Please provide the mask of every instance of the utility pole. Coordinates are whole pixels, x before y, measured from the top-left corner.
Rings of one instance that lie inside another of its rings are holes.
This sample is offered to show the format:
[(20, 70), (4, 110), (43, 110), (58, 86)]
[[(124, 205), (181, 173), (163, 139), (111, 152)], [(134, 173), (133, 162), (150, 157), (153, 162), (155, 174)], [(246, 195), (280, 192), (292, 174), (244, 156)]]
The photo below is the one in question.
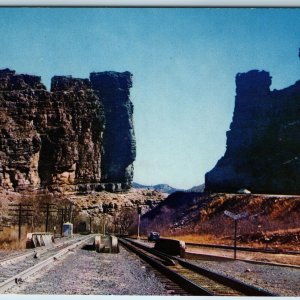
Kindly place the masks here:
[(55, 204), (47, 203), (43, 206), (42, 207), (42, 211), (46, 214), (45, 221), (45, 232), (48, 232), (49, 226), (49, 218), (51, 213), (56, 212), (53, 210), (51, 210), (54, 205), (55, 207)]
[(63, 230), (64, 218), (64, 214), (65, 212), (64, 208), (60, 208), (59, 210), (61, 217), (61, 237), (63, 234)]
[(48, 228), (49, 216), (49, 205), (47, 202), (46, 209), (46, 218), (45, 231), (48, 232)]
[(92, 232), (92, 217), (90, 215), (90, 235)]
[(69, 208), (69, 223), (70, 221), (72, 224), (72, 219), (73, 215), (72, 214), (73, 210), (72, 209), (73, 205), (74, 204), (70, 203)]
[[(31, 210), (32, 205), (30, 204), (24, 204), (21, 203), (17, 204), (9, 204), (10, 207), (17, 207), (14, 209), (9, 209), (11, 212), (10, 216), (15, 217), (17, 217), (18, 231), (18, 236), (19, 242), (21, 239), (21, 226), (26, 223), (28, 222), (28, 217), (32, 217), (32, 208)], [(26, 218), (26, 222), (22, 219), (24, 219), (25, 216)], [(26, 213), (26, 215), (23, 214)]]
[(140, 218), (142, 210), (140, 206), (137, 207), (138, 216), (138, 220), (137, 235), (137, 239), (140, 239)]
[(22, 205), (20, 202), (19, 206), (19, 210), (18, 221), (19, 233), (18, 237), (19, 235), (19, 241), (21, 238), (21, 227), (22, 223), (21, 225), (22, 210)]
[(103, 234), (105, 237), (105, 232), (106, 228), (105, 230), (106, 222), (106, 214), (108, 211), (108, 207), (105, 203), (102, 207), (103, 207), (103, 213), (102, 211), (103, 215)]

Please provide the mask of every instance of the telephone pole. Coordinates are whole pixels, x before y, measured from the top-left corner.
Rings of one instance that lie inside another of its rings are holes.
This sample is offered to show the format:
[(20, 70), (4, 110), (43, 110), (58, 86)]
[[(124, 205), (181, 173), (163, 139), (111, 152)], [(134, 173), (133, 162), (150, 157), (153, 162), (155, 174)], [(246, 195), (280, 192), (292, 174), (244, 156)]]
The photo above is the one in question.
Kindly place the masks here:
[(61, 216), (61, 225), (60, 223), (61, 227), (60, 225), (61, 229), (61, 237), (63, 234), (63, 226), (65, 218), (65, 211), (67, 211), (63, 208), (59, 208), (61, 209), (58, 209), (58, 211)]
[[(10, 210), (10, 216), (17, 218), (16, 222), (18, 225), (18, 239), (21, 240), (21, 226), (26, 223), (28, 223), (28, 217), (32, 217), (32, 212), (33, 210), (31, 209), (32, 205), (30, 204), (24, 204), (21, 203), (17, 204), (9, 204), (10, 207), (16, 207), (8, 210)], [(24, 218), (26, 218), (26, 221), (24, 221)], [(25, 212), (26, 214), (26, 215), (24, 214)]]
[(45, 232), (48, 232), (49, 224), (49, 218), (51, 213), (55, 212), (55, 210), (53, 210), (53, 206), (55, 206), (55, 204), (47, 203), (46, 204), (42, 206), (43, 212), (46, 214), (45, 219)]
[(137, 235), (137, 239), (140, 239), (140, 218), (142, 210), (142, 209), (139, 205), (137, 208), (138, 216), (138, 220)]

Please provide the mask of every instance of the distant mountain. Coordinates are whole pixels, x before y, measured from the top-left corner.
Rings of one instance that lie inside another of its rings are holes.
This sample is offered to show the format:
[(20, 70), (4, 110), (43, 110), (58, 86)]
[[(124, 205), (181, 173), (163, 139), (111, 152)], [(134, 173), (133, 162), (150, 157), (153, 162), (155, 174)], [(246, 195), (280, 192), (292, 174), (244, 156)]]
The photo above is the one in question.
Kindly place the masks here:
[(181, 189), (177, 189), (172, 187), (167, 184), (159, 184), (151, 186), (145, 185), (144, 185), (137, 183), (133, 182), (132, 187), (138, 189), (143, 189), (156, 190), (163, 193), (171, 194), (178, 191), (184, 191)]
[(204, 192), (205, 186), (205, 184), (200, 184), (202, 185), (195, 186), (185, 191), (190, 192)]

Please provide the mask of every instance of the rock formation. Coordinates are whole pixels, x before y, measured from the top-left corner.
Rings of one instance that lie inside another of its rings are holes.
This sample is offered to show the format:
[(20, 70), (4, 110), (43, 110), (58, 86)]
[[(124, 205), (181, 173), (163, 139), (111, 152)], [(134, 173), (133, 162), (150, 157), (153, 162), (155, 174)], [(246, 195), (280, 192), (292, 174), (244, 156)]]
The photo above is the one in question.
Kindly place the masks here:
[(104, 151), (102, 161), (102, 178), (103, 182), (122, 182), (126, 185), (130, 185), (133, 177), (133, 164), (136, 154), (135, 150), (136, 148), (133, 125), (133, 105), (129, 100), (129, 90), (132, 86), (131, 74), (128, 72), (121, 73), (109, 72), (104, 72), (102, 73), (91, 73), (90, 78), (92, 86), (102, 100), (103, 102), (104, 110), (106, 121), (105, 130), (103, 136)]
[(133, 169), (132, 164), (135, 158), (135, 141), (132, 120), (133, 106), (129, 98), (129, 90), (131, 86), (131, 74), (127, 72), (123, 73), (112, 72), (96, 73), (91, 74), (92, 83), (89, 79), (79, 79), (66, 76), (56, 76), (52, 78), (51, 91), (47, 91), (39, 76), (19, 75), (8, 69), (0, 70), (0, 187), (9, 190), (21, 190), (43, 188), (59, 190), (72, 190), (83, 191), (88, 189), (118, 191), (130, 188), (133, 175)]
[(300, 190), (300, 80), (291, 86), (281, 90), (270, 90), (271, 78), (268, 72), (253, 70), (247, 73), (237, 74), (236, 79), (236, 94), (234, 114), (230, 129), (227, 133), (227, 146), (225, 154), (211, 171), (206, 174), (205, 181), (206, 190), (216, 192), (235, 192), (241, 188), (246, 188), (255, 193), (288, 194), (299, 194)]

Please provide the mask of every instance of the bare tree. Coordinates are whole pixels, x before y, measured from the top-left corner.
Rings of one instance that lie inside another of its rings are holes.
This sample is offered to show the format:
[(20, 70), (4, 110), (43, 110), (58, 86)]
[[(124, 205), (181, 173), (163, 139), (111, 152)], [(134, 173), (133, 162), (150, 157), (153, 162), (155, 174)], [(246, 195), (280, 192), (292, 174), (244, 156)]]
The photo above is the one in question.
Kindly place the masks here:
[(137, 213), (135, 208), (131, 207), (123, 207), (120, 212), (117, 218), (118, 218), (118, 223), (120, 227), (121, 234), (125, 234), (129, 233), (128, 231), (136, 222), (136, 215)]

